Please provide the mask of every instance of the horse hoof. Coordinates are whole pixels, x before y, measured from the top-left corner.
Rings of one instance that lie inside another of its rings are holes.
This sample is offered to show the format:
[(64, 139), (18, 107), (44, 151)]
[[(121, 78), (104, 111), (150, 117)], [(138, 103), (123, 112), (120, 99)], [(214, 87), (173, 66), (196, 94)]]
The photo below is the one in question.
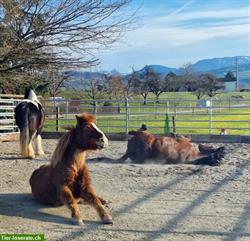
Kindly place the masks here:
[(113, 224), (113, 221), (111, 215), (110, 217), (106, 217), (102, 219), (102, 223), (105, 224)]
[(82, 220), (83, 219), (73, 219), (72, 222), (74, 225), (83, 226), (84, 226), (84, 224)]
[(29, 156), (25, 157), (28, 159), (35, 159), (35, 155), (31, 155)]

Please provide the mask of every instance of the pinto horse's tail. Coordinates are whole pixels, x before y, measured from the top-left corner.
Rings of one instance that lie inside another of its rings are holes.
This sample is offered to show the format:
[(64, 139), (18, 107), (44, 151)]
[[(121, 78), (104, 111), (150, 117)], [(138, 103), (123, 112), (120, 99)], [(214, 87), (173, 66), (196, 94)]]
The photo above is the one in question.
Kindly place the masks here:
[(29, 152), (29, 144), (30, 140), (29, 129), (28, 116), (28, 112), (26, 111), (23, 117), (23, 126), (21, 130), (20, 131), (20, 138), (21, 152), (21, 156), (24, 157), (28, 157), (30, 153)]
[(31, 141), (33, 133), (30, 132), (29, 119), (29, 108), (27, 105), (27, 103), (20, 103), (15, 109), (15, 116), (16, 122), (20, 130), (20, 140), (21, 156), (23, 157), (34, 158), (34, 151), (32, 147)]
[(220, 165), (223, 157), (224, 157), (225, 153), (225, 147), (223, 146), (224, 147), (220, 147), (214, 150), (214, 152), (206, 154), (208, 155), (203, 157), (202, 157), (194, 161), (193, 164), (198, 165), (205, 165), (216, 166)]

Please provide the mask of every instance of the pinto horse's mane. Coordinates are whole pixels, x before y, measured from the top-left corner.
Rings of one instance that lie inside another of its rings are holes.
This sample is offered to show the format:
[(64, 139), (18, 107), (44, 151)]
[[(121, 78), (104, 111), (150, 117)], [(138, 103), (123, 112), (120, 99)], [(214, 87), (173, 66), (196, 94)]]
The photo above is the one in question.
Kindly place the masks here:
[(42, 106), (42, 105), (38, 99), (37, 96), (34, 91), (30, 88), (26, 88), (25, 90), (24, 99), (23, 101), (27, 102), (31, 102), (32, 103), (39, 109), (39, 104), (41, 108)]
[(39, 102), (39, 101), (36, 94), (35, 93), (31, 88), (26, 88), (25, 91), (24, 99), (28, 99), (32, 101), (36, 101)]
[[(58, 164), (57, 163), (61, 162), (66, 149), (69, 144), (71, 136), (72, 135), (74, 130), (77, 127), (71, 126), (65, 127), (66, 130), (68, 130), (59, 140), (55, 150), (50, 161), (52, 166), (54, 167)], [(90, 115), (87, 113), (83, 113), (79, 116), (80, 115), (76, 115), (78, 122), (77, 124), (78, 126), (80, 121), (84, 123), (95, 123), (96, 121), (96, 120), (95, 116)]]

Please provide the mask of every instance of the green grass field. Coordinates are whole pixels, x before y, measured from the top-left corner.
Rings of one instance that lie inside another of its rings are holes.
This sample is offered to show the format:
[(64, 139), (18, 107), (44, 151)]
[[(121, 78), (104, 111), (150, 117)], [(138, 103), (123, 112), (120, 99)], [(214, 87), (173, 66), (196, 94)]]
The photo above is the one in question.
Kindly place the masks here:
[[(160, 97), (160, 104), (151, 99), (145, 106), (139, 97), (135, 97), (129, 104), (129, 117), (128, 130), (138, 129), (144, 121), (147, 125), (151, 133), (164, 134), (166, 127), (166, 113), (168, 113), (168, 124), (172, 132), (174, 124), (176, 133), (185, 134), (219, 134), (221, 128), (226, 128), (229, 134), (239, 134), (243, 135), (250, 134), (250, 93), (246, 92), (243, 93), (239, 92), (219, 94), (213, 101), (213, 105), (217, 107), (212, 112), (212, 117), (208, 108), (196, 108), (196, 97), (190, 93), (184, 92), (180, 93), (167, 93)], [(117, 110), (117, 103), (114, 102), (112, 107), (104, 107), (103, 102), (99, 102), (97, 110), (97, 119), (98, 125), (105, 133), (124, 133), (126, 130), (126, 114), (125, 104), (121, 102), (119, 114)], [(63, 125), (75, 125), (74, 114), (86, 111), (91, 112), (93, 107), (86, 102), (80, 104), (77, 110), (70, 111), (68, 115), (65, 114), (65, 108), (61, 105), (59, 124), (59, 130), (63, 132)], [(55, 114), (48, 116), (45, 125), (45, 131), (56, 131), (56, 123)], [(46, 112), (54, 112), (49, 107)], [(208, 127), (212, 127), (211, 132)], [(175, 121), (172, 120), (174, 115)], [(239, 98), (235, 97), (242, 96)]]

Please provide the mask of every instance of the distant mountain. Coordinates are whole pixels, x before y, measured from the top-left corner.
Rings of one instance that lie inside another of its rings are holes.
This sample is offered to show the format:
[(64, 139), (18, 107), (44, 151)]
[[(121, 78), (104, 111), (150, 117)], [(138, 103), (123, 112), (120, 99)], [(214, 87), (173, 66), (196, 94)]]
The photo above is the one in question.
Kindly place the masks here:
[(64, 83), (64, 88), (84, 89), (88, 84), (88, 80), (95, 79), (101, 79), (104, 77), (104, 73), (100, 72), (80, 71), (69, 71), (65, 72), (65, 74), (67, 76), (67, 80)]
[(225, 68), (232, 67), (236, 68), (236, 61), (237, 61), (239, 66), (242, 65), (249, 65), (250, 67), (250, 56), (239, 56), (235, 57), (227, 57), (217, 58), (207, 59), (201, 60), (193, 64), (192, 63), (192, 68), (194, 71), (201, 72), (207, 72), (213, 70)]
[[(209, 72), (214, 74), (218, 77), (222, 77), (229, 71), (236, 72), (236, 60), (237, 58), (239, 77), (240, 75), (240, 81), (250, 85), (250, 56), (237, 56), (233, 57), (226, 57), (206, 59), (200, 60), (193, 64), (191, 66), (193, 70), (198, 73), (205, 73)], [(118, 71), (114, 69), (115, 70), (109, 71), (96, 72), (84, 71), (69, 71), (65, 73), (69, 78), (69, 80), (65, 82), (65, 88), (77, 88), (84, 89), (87, 83), (87, 80), (95, 78), (96, 79), (103, 79), (104, 74), (119, 76), (126, 75)], [(170, 71), (176, 74), (181, 74), (181, 68), (173, 68), (161, 65), (156, 65), (152, 64), (147, 66), (152, 69), (163, 77), (167, 75)], [(143, 74), (145, 73), (145, 67), (137, 71), (138, 73)]]
[[(151, 69), (155, 72), (163, 76), (167, 75), (170, 72), (172, 72), (176, 74), (178, 73), (178, 69), (177, 68), (173, 68), (161, 65), (147, 65), (147, 67)], [(138, 73), (143, 74), (145, 73), (145, 69), (146, 67), (142, 68), (141, 70), (137, 71)]]
[(94, 72), (88, 71), (69, 71), (65, 72), (65, 74), (67, 77), (67, 81), (64, 82), (64, 88), (85, 89), (88, 84), (89, 84), (88, 81), (94, 79), (104, 81), (105, 78), (103, 77), (106, 75), (118, 76), (125, 75), (121, 73), (114, 69), (115, 70), (109, 71)]

